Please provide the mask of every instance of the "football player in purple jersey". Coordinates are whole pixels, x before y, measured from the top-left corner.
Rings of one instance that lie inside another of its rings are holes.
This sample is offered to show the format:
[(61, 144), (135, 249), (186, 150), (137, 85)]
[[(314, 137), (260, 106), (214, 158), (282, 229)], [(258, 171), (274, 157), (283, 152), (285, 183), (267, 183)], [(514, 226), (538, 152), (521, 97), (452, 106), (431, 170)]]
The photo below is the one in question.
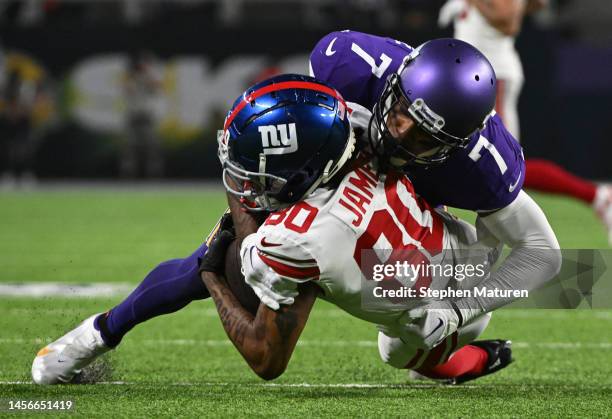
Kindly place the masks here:
[[(468, 43), (454, 39), (438, 39), (429, 41), (415, 48), (397, 40), (346, 30), (328, 34), (319, 41), (310, 55), (311, 75), (334, 86), (342, 94), (353, 113), (353, 126), (361, 125), (362, 141), (382, 167), (389, 166), (407, 172), (415, 187), (416, 192), (430, 203), (477, 211), (478, 239), (485, 244), (496, 240), (510, 246), (511, 252), (501, 265), (486, 281), (489, 288), (533, 289), (554, 277), (561, 268), (561, 256), (556, 236), (539, 206), (522, 189), (525, 173), (525, 165), (522, 149), (493, 110), (495, 104), (496, 78), (492, 66), (482, 53)], [(506, 300), (470, 297), (458, 299), (455, 303), (461, 314), (461, 324), (467, 324), (474, 318), (510, 302), (511, 298)], [(434, 310), (425, 311), (425, 317), (432, 317), (430, 324), (446, 323), (456, 313), (452, 310)]]

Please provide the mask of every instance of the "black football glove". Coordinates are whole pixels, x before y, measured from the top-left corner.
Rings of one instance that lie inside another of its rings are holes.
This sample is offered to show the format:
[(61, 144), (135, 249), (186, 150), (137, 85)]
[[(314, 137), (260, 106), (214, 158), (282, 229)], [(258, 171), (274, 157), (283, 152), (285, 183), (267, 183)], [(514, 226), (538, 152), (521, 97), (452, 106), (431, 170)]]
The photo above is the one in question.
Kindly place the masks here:
[(228, 247), (236, 239), (231, 214), (228, 213), (223, 216), (220, 222), (219, 228), (207, 251), (200, 262), (199, 271), (200, 275), (203, 271), (215, 273), (219, 275), (223, 275), (225, 270), (225, 257)]

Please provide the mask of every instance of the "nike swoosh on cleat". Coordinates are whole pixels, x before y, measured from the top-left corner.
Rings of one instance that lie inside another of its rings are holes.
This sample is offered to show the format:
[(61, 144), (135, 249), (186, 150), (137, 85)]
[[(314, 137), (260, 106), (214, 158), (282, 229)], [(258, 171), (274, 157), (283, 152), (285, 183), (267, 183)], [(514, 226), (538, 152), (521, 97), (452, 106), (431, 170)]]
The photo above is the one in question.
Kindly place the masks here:
[(335, 54), (336, 52), (336, 50), (332, 50), (332, 48), (334, 44), (337, 39), (337, 37), (334, 37), (328, 46), (325, 52), (326, 56), (331, 56)]
[(436, 332), (439, 328), (443, 326), (444, 323), (443, 322), (440, 318), (439, 320), (439, 324), (434, 328), (432, 332), (425, 337), (426, 338), (430, 337), (432, 334)]
[(277, 247), (283, 245), (279, 243), (271, 243), (266, 241), (265, 237), (261, 239), (261, 242), (260, 242), (263, 247)]
[(519, 172), (519, 175), (515, 183), (510, 185), (509, 184), (508, 191), (511, 193), (515, 190), (520, 181), (522, 173), (523, 172)]

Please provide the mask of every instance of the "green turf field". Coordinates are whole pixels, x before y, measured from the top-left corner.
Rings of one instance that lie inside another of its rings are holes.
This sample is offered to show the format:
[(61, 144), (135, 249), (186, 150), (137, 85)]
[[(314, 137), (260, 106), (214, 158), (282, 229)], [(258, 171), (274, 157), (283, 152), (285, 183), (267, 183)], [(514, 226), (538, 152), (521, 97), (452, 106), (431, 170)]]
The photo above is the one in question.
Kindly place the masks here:
[[(8, 400), (75, 400), (74, 413), (85, 417), (220, 416), (430, 416), (478, 416), (599, 417), (612, 415), (612, 311), (510, 310), (496, 312), (484, 337), (513, 339), (516, 362), (502, 372), (461, 387), (444, 387), (423, 382), (408, 382), (406, 373), (386, 366), (378, 359), (375, 327), (352, 318), (327, 303), (318, 302), (285, 375), (271, 383), (258, 380), (227, 341), (211, 301), (195, 302), (183, 311), (151, 321), (128, 334), (120, 347), (92, 370), (102, 384), (40, 387), (28, 383), (31, 361), (36, 351), (89, 315), (109, 308), (121, 298), (16, 298), (0, 297), (2, 320), (0, 338), (0, 409), (5, 409)], [(175, 191), (145, 192), (100, 190), (95, 192), (63, 191), (0, 194), (0, 282), (137, 282), (158, 261), (186, 255), (200, 243), (224, 207), (222, 193), (180, 189)], [(607, 248), (603, 229), (590, 210), (578, 203), (549, 197), (537, 196), (565, 248)]]

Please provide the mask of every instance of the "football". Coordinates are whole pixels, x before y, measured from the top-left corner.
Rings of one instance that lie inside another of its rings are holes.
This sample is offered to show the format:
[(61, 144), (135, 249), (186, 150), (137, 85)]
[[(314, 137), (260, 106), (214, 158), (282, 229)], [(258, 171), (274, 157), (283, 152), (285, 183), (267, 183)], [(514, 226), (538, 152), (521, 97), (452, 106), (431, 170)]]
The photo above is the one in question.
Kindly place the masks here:
[(226, 255), (225, 264), (225, 273), (227, 284), (234, 295), (244, 308), (254, 316), (259, 306), (260, 300), (249, 285), (244, 281), (244, 277), (241, 271), (240, 247), (238, 245), (238, 241), (236, 240), (229, 245)]

